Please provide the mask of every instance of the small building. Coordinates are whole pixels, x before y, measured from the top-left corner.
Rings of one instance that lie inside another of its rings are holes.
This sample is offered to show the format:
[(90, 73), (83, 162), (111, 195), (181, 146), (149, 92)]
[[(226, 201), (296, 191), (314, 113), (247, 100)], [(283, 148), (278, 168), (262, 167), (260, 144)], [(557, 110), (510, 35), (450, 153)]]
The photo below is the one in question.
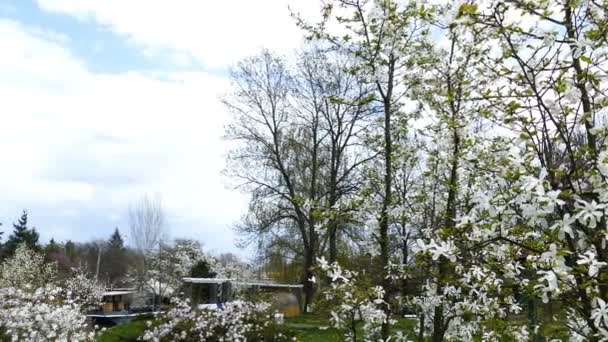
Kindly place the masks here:
[(183, 278), (184, 283), (189, 284), (190, 296), (192, 302), (196, 305), (207, 307), (220, 307), (225, 303), (233, 300), (233, 293), (235, 288), (245, 289), (250, 295), (269, 294), (272, 300), (272, 303), (279, 313), (281, 313), (286, 317), (294, 317), (300, 315), (303, 307), (302, 294), (303, 285), (280, 284), (269, 282), (258, 281), (250, 282), (238, 281), (234, 279), (208, 278)]
[(130, 309), (130, 305), (132, 301), (132, 297), (135, 291), (123, 290), (116, 290), (112, 291), (107, 291), (102, 293), (102, 312), (106, 313), (127, 311)]
[(138, 292), (130, 289), (118, 289), (114, 290), (108, 291), (102, 293), (101, 303), (99, 309), (90, 312), (85, 316), (95, 324), (103, 326), (111, 326), (124, 323), (129, 321), (139, 314), (131, 311), (131, 304), (133, 300), (133, 296)]

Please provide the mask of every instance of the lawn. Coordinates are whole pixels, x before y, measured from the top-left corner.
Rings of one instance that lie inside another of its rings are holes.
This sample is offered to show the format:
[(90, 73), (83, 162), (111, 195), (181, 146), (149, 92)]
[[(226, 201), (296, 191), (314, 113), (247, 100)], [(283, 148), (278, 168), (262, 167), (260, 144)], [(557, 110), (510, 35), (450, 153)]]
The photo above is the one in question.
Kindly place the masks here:
[[(341, 332), (331, 328), (326, 328), (329, 324), (328, 319), (317, 315), (309, 314), (305, 314), (295, 318), (286, 319), (285, 324), (289, 327), (291, 331), (295, 333), (299, 340), (304, 342), (321, 341), (343, 341), (343, 332)], [(393, 333), (399, 331), (403, 332), (413, 338), (416, 324), (416, 320), (406, 319), (400, 319), (393, 327)], [(359, 336), (363, 336), (362, 331), (359, 331)]]
[[(296, 318), (285, 319), (285, 324), (288, 329), (297, 336), (298, 341), (305, 342), (328, 341), (326, 342), (343, 341), (342, 333), (334, 329), (328, 327), (329, 323), (325, 318), (310, 314), (306, 314)], [(142, 335), (145, 328), (145, 320), (137, 320), (108, 329), (98, 337), (98, 342), (132, 342), (137, 341), (137, 338)], [(408, 333), (412, 336), (413, 327), (415, 326), (415, 321), (411, 320), (400, 320), (395, 326), (395, 331), (401, 331)]]
[(142, 335), (146, 327), (145, 320), (135, 320), (128, 323), (120, 325), (107, 329), (105, 332), (101, 333), (97, 339), (97, 341), (102, 342), (118, 342), (137, 341), (137, 338)]
[[(298, 337), (298, 341), (306, 342), (321, 341), (341, 341), (341, 334), (334, 329), (318, 329), (321, 324), (321, 319), (314, 316), (307, 315), (301, 319), (289, 319), (285, 321), (286, 325), (296, 324), (300, 327), (288, 327), (289, 331), (294, 333)], [(145, 321), (141, 320), (139, 321), (134, 321), (114, 327), (108, 329), (98, 337), (97, 341), (102, 342), (132, 342), (137, 341), (137, 338), (142, 335), (145, 328)]]

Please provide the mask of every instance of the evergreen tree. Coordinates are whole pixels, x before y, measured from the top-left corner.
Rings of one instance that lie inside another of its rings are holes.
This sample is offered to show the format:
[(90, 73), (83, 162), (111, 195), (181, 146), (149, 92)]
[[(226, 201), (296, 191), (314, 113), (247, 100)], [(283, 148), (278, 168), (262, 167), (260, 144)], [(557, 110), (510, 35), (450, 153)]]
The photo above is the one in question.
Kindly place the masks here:
[(117, 227), (114, 232), (110, 238), (109, 243), (109, 248), (114, 248), (123, 249), (124, 247), (124, 242)]
[(28, 248), (35, 250), (39, 249), (38, 241), (39, 239), (39, 235), (35, 228), (28, 228), (27, 223), (28, 217), (25, 209), (20, 219), (15, 223), (13, 223), (13, 233), (9, 237), (6, 243), (6, 251), (8, 255), (13, 255), (18, 245), (22, 244), (26, 244)]
[(108, 241), (107, 249), (106, 249), (102, 264), (102, 273), (110, 284), (116, 284), (120, 282), (122, 278), (126, 275), (128, 263), (127, 251), (126, 250), (123, 239), (117, 227)]

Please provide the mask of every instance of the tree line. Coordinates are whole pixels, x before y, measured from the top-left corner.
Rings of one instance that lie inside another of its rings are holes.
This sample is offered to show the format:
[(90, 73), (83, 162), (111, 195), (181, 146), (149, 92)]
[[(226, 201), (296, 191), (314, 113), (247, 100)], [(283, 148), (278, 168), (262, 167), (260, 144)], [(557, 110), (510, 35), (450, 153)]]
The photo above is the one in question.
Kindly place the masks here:
[(105, 240), (101, 239), (90, 242), (80, 243), (69, 240), (63, 243), (57, 242), (52, 237), (47, 244), (42, 244), (39, 240), (39, 234), (36, 228), (28, 226), (28, 213), (25, 209), (21, 216), (13, 225), (13, 230), (4, 243), (0, 239), (0, 261), (13, 257), (18, 246), (24, 245), (31, 250), (43, 253), (47, 261), (56, 263), (60, 274), (67, 276), (74, 269), (80, 269), (92, 275), (101, 283), (119, 287), (127, 284), (127, 270), (137, 258), (136, 252), (126, 247), (123, 238), (118, 228)]
[(129, 209), (130, 217), (129, 231), (132, 241), (130, 245), (126, 244), (122, 233), (117, 226), (107, 239), (98, 239), (88, 242), (76, 242), (69, 240), (60, 243), (51, 238), (47, 244), (40, 243), (38, 230), (28, 224), (28, 213), (25, 209), (21, 216), (13, 225), (13, 230), (5, 241), (0, 240), (0, 265), (14, 257), (17, 249), (22, 247), (33, 253), (40, 253), (44, 258), (45, 263), (55, 265), (58, 278), (68, 278), (76, 274), (86, 274), (92, 281), (106, 288), (136, 288), (159, 297), (170, 296), (182, 286), (181, 281), (182, 277), (253, 277), (254, 267), (232, 253), (225, 253), (214, 256), (204, 252), (201, 244), (197, 241), (178, 238), (171, 240), (167, 237), (164, 209), (159, 199), (144, 196)]

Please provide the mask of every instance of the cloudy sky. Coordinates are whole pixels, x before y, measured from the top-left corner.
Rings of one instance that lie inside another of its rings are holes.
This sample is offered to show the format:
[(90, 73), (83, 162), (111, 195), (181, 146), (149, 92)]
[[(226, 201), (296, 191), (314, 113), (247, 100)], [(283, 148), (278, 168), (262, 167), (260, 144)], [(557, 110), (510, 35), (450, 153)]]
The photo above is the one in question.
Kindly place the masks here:
[(227, 181), (220, 173), (224, 166), (226, 143), (222, 141), (223, 127), (229, 116), (217, 98), (228, 89), (227, 70), (231, 64), (263, 47), (286, 52), (301, 45), (301, 35), (289, 15), (288, 7), (312, 16), (318, 8), (318, 1), (300, 0), (0, 0), (0, 168), (0, 230), (8, 230), (24, 208), (29, 210), (31, 223), (39, 230), (43, 242), (50, 239), (83, 241), (108, 237), (115, 226), (128, 233), (127, 207), (144, 194), (160, 194), (167, 211), (171, 237), (196, 238), (216, 252), (237, 251), (230, 226), (246, 211), (247, 196), (226, 187)]

